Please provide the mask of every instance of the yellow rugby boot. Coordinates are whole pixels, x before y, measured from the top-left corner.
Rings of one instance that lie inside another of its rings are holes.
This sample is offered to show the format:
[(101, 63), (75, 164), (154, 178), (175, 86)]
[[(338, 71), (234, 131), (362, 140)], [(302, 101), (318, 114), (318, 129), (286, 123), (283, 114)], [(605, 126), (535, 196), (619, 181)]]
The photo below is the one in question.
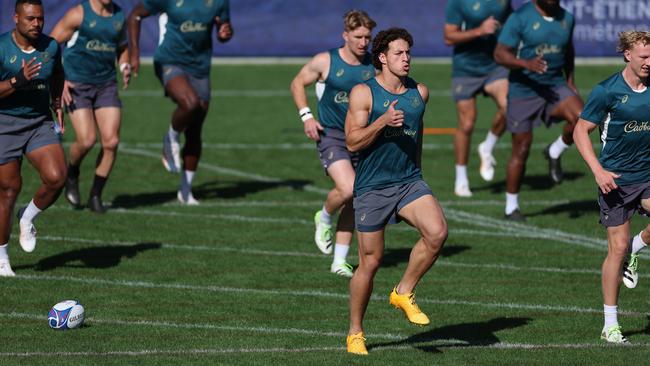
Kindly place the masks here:
[(389, 300), (390, 304), (394, 306), (394, 307), (403, 311), (409, 321), (414, 324), (422, 326), (427, 325), (431, 322), (430, 321), (426, 314), (423, 313), (418, 306), (415, 301), (415, 295), (416, 294), (412, 293), (401, 295), (397, 293), (396, 288), (394, 288), (390, 295)]
[(365, 343), (366, 339), (363, 332), (359, 332), (359, 333), (347, 336), (346, 342), (347, 346), (347, 352), (350, 353), (360, 355), (369, 355)]

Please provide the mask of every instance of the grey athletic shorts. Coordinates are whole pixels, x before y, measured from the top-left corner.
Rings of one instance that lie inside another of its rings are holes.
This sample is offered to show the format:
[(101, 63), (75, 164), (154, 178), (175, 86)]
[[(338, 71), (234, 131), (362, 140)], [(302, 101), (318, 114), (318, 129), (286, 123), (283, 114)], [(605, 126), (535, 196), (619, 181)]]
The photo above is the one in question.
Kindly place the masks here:
[[(0, 115), (0, 147), (0, 164), (5, 164), (12, 161), (21, 159), (23, 155), (47, 145), (60, 143), (59, 135), (55, 131), (55, 122), (48, 118), (42, 117), (31, 119), (26, 119), (5, 115)], [(10, 129), (6, 127), (19, 125), (25, 126), (24, 128), (16, 129)]]
[(69, 90), (72, 97), (72, 101), (71, 105), (66, 107), (69, 111), (73, 111), (77, 109), (98, 109), (104, 107), (114, 107), (121, 108), (122, 106), (121, 102), (118, 97), (117, 83), (115, 80), (111, 80), (103, 84), (94, 84), (71, 82), (74, 86)]
[(507, 128), (510, 133), (520, 133), (529, 132), (543, 123), (548, 126), (561, 120), (551, 117), (552, 111), (565, 99), (576, 95), (571, 89), (564, 85), (562, 86), (547, 88), (540, 88), (535, 96), (529, 97), (509, 99), (507, 107)]
[(644, 210), (641, 205), (641, 200), (650, 198), (650, 182), (625, 186), (620, 186), (615, 190), (607, 194), (603, 194), (598, 188), (598, 201), (600, 208), (600, 223), (606, 227), (613, 227), (621, 225), (630, 220), (636, 210), (640, 215), (648, 216), (649, 213)]
[[(202, 101), (209, 102), (211, 95), (210, 77), (204, 78), (197, 78), (185, 71), (181, 67), (174, 65), (164, 65), (154, 61), (155, 74), (165, 88), (170, 80), (178, 76), (185, 76), (192, 87)], [(164, 95), (168, 96), (166, 90)]]
[(502, 79), (507, 79), (509, 74), (509, 70), (501, 66), (498, 66), (486, 75), (477, 77), (469, 77), (465, 76), (461, 77), (452, 77), (452, 96), (455, 102), (474, 98), (477, 94), (481, 92), (486, 95), (484, 88), (492, 82)]
[(320, 139), (317, 143), (316, 142), (320, 160), (325, 171), (335, 162), (341, 160), (349, 160), (354, 168), (356, 168), (359, 159), (357, 153), (353, 153), (348, 150), (345, 141), (345, 135), (344, 131), (328, 128), (326, 128), (324, 132), (320, 134)]
[(386, 225), (400, 222), (401, 220), (398, 215), (399, 211), (408, 204), (425, 195), (433, 195), (432, 191), (422, 179), (417, 181), (387, 188), (369, 191), (354, 198), (353, 203), (355, 214), (355, 221), (356, 229), (360, 232), (374, 232), (383, 229)]

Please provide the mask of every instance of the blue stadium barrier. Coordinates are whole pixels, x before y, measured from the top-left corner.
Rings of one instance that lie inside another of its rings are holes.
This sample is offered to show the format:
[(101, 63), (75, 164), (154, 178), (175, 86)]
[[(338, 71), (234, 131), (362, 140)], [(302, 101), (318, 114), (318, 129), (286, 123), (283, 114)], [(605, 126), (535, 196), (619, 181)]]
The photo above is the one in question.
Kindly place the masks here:
[[(231, 0), (231, 13), (235, 34), (234, 38), (227, 44), (215, 44), (214, 56), (310, 56), (316, 53), (341, 44), (342, 14), (351, 8), (365, 9), (378, 23), (378, 29), (396, 26), (407, 28), (414, 36), (415, 44), (413, 51), (414, 56), (445, 57), (450, 55), (451, 49), (443, 44), (442, 35), (444, 24), (445, 0), (407, 0), (403, 2), (384, 0), (337, 0), (319, 1), (297, 0)], [(616, 56), (615, 49), (618, 32), (631, 29), (649, 30), (650, 20), (650, 0), (562, 0), (563, 6), (575, 14), (577, 23), (574, 35), (577, 55), (584, 57), (597, 57)], [(43, 0), (46, 10), (46, 31), (50, 30), (68, 8), (79, 3), (79, 0)], [(156, 19), (152, 17), (143, 21), (142, 46), (142, 56), (152, 55), (158, 40), (158, 27)], [(14, 0), (0, 0), (2, 4), (0, 12), (0, 29), (3, 33), (13, 27)], [(116, 0), (128, 13), (138, 0)], [(514, 0), (515, 7), (521, 5), (524, 0)]]

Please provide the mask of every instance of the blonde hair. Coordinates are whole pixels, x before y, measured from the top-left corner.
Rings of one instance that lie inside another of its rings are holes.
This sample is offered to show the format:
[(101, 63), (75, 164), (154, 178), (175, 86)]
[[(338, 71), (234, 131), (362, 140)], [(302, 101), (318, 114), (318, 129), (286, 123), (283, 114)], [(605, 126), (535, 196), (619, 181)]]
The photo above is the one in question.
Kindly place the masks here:
[(629, 50), (632, 50), (637, 43), (641, 43), (642, 45), (646, 45), (650, 44), (650, 32), (646, 31), (635, 31), (625, 31), (619, 33), (619, 43), (617, 47), (617, 52), (622, 53)]
[(344, 14), (344, 27), (345, 31), (351, 31), (356, 29), (362, 26), (371, 30), (376, 26), (376, 22), (371, 18), (369, 16), (365, 11), (353, 9), (354, 10), (350, 10)]

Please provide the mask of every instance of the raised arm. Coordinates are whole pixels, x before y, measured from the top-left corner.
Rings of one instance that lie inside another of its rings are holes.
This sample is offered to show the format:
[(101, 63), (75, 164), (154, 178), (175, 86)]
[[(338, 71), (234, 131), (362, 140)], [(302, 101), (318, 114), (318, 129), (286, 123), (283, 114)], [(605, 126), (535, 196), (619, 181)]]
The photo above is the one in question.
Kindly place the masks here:
[(360, 151), (370, 146), (382, 132), (386, 126), (397, 127), (401, 127), (404, 121), (404, 112), (394, 108), (398, 101), (397, 99), (391, 102), (387, 111), (381, 116), (371, 123), (368, 122), (372, 106), (372, 94), (369, 87), (365, 84), (358, 84), (352, 89), (349, 99), (349, 106), (345, 124), (346, 144), (349, 151), (354, 152)]
[(130, 59), (130, 63), (133, 74), (137, 77), (139, 70), (140, 60), (139, 39), (141, 27), (141, 20), (151, 15), (149, 11), (144, 6), (142, 2), (139, 2), (134, 8), (127, 18), (128, 40), (128, 54)]
[(50, 36), (56, 40), (60, 44), (69, 41), (75, 31), (79, 29), (83, 21), (83, 9), (82, 5), (78, 5), (68, 10), (61, 20), (56, 24), (51, 33)]
[(319, 122), (314, 117), (309, 107), (307, 98), (306, 87), (311, 85), (320, 80), (325, 80), (329, 71), (330, 56), (327, 52), (323, 52), (316, 55), (306, 64), (301, 69), (291, 82), (290, 88), (294, 102), (301, 117), (304, 123), (304, 132), (307, 137), (315, 141), (320, 140), (319, 133), (323, 128)]

